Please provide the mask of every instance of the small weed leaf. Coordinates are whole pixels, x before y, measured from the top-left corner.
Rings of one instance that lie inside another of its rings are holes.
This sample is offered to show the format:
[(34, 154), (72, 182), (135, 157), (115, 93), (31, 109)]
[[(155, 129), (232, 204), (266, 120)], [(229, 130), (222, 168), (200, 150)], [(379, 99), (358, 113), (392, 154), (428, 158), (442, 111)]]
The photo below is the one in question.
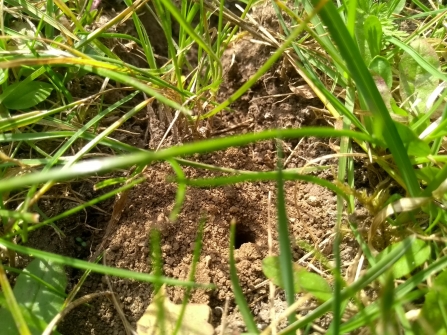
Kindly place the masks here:
[[(25, 318), (28, 326), (33, 334), (41, 334), (46, 326), (61, 309), (64, 301), (64, 294), (67, 283), (67, 279), (63, 267), (52, 262), (34, 259), (18, 277), (13, 292)], [(0, 317), (2, 328), (2, 333), (10, 335), (19, 334), (12, 317), (8, 309), (0, 308)], [(32, 274), (43, 281), (39, 282), (35, 279), (26, 274)]]
[(403, 10), (405, 6), (406, 0), (396, 0), (392, 2), (391, 6), (395, 5), (395, 7), (393, 11), (393, 14), (398, 14)]
[(388, 88), (391, 89), (392, 85), (392, 72), (391, 67), (387, 59), (381, 56), (376, 56), (371, 62), (369, 66), (369, 70), (372, 72), (373, 76), (380, 76), (385, 82)]
[[(415, 107), (418, 114), (426, 112), (426, 103), (430, 95), (439, 84), (439, 80), (420, 66), (416, 60), (407, 53), (404, 53), (401, 58), (399, 65), (400, 89), (400, 93), (402, 101), (408, 100), (411, 104), (418, 102)], [(412, 42), (410, 45), (419, 55), (422, 58), (429, 63), (435, 68), (440, 70), (439, 58), (431, 45), (425, 40), (420, 39)]]
[(4, 91), (0, 98), (6, 108), (13, 110), (18, 110), (30, 108), (42, 102), (48, 98), (54, 88), (51, 84), (43, 82), (34, 82), (24, 83), (18, 82), (7, 87)]
[[(401, 258), (393, 265), (391, 269), (392, 273), (394, 279), (398, 279), (411, 273), (415, 269), (423, 264), (429, 258), (430, 254), (430, 247), (425, 241), (421, 240), (415, 240), (411, 246)], [(396, 248), (397, 248), (403, 243), (402, 241), (388, 247), (381, 252), (377, 255), (376, 260), (378, 262)]]
[(364, 27), (363, 27), (365, 35), (368, 45), (370, 53), (371, 59), (379, 55), (381, 50), (382, 30), (382, 26), (380, 21), (375, 15), (371, 15), (366, 18), (364, 23)]
[(363, 24), (366, 20), (367, 16), (364, 12), (359, 12), (355, 27), (355, 34), (359, 50), (364, 61), (366, 65), (369, 65), (373, 57), (371, 57), (371, 53), (369, 49), (369, 45), (367, 41), (367, 36), (365, 33), (364, 25)]
[(396, 127), (400, 137), (406, 149), (409, 156), (420, 157), (424, 157), (430, 155), (431, 150), (428, 144), (420, 139), (409, 127), (398, 122), (395, 122)]
[(436, 167), (432, 166), (425, 166), (415, 171), (417, 176), (419, 180), (423, 180), (424, 182), (428, 184), (432, 182), (436, 175), (439, 173), (440, 169)]
[[(311, 294), (320, 301), (326, 301), (331, 298), (333, 294), (330, 286), (325, 279), (318, 274), (312, 273), (293, 263), (294, 273), (294, 285), (295, 293), (306, 292)], [(279, 287), (283, 288), (281, 273), (279, 267), (279, 258), (276, 256), (269, 256), (264, 259), (262, 263), (262, 268), (266, 277)]]
[(445, 327), (446, 321), (444, 312), (447, 308), (447, 271), (444, 271), (438, 275), (434, 281), (433, 285), (425, 297), (425, 301), (419, 319), (421, 321), (419, 326), (422, 328), (431, 327), (431, 329), (423, 329), (427, 335), (428, 333), (440, 335), (441, 334), (447, 334)]
[(406, 118), (408, 117), (408, 112), (405, 110), (399, 107), (396, 103), (394, 99), (391, 99), (391, 104), (392, 110), (395, 114), (403, 117)]
[(388, 110), (391, 111), (391, 98), (392, 98), (390, 89), (388, 87), (385, 81), (381, 76), (375, 75), (374, 74), (373, 78), (378, 90), (381, 95)]

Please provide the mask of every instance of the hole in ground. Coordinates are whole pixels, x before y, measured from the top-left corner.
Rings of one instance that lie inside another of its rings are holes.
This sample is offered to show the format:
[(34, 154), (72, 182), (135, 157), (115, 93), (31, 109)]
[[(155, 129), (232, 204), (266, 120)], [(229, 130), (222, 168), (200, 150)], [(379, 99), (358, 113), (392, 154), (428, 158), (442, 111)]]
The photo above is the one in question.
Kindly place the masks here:
[(236, 227), (235, 238), (235, 249), (239, 249), (243, 243), (255, 243), (255, 233), (243, 224), (239, 223), (237, 223), (235, 229)]

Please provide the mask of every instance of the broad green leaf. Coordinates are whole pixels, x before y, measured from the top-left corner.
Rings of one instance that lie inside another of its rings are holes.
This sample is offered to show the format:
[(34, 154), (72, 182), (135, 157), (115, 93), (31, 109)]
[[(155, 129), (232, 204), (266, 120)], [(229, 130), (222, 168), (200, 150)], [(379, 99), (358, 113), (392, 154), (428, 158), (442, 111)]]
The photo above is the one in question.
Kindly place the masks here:
[(6, 88), (0, 98), (3, 102), (4, 106), (12, 110), (17, 110), (26, 109), (34, 106), (48, 98), (54, 88), (51, 84), (43, 82), (36, 82), (34, 81), (24, 84), (20, 82), (11, 85)]
[[(430, 95), (439, 84), (439, 79), (434, 76), (425, 69), (409, 54), (405, 52), (402, 56), (399, 65), (400, 89), (400, 93), (402, 101), (408, 100), (412, 104), (418, 102), (415, 107), (418, 114), (426, 112), (426, 103)], [(439, 59), (434, 48), (425, 40), (419, 39), (412, 42), (410, 45), (425, 61), (440, 71)]]
[(425, 296), (425, 300), (420, 317), (432, 327), (431, 331), (435, 331), (435, 335), (443, 335), (447, 334), (446, 327), (445, 311), (447, 310), (447, 271), (444, 271), (438, 275), (434, 281), (432, 286), (429, 291)]
[(395, 122), (395, 124), (401, 139), (406, 149), (409, 156), (413, 156), (418, 157), (423, 156), (427, 156), (431, 154), (431, 150), (429, 145), (418, 137), (409, 127), (398, 122)]
[(382, 26), (379, 19), (375, 15), (371, 15), (366, 18), (364, 23), (364, 27), (363, 27), (366, 40), (367, 41), (370, 53), (370, 57), (373, 58), (380, 54), (382, 39)]
[(379, 76), (384, 79), (385, 83), (390, 90), (392, 86), (392, 72), (391, 67), (387, 59), (381, 56), (376, 56), (371, 62), (368, 67), (371, 72), (374, 78), (374, 76)]
[[(36, 334), (41, 334), (45, 327), (61, 309), (64, 299), (64, 293), (67, 283), (67, 279), (63, 267), (57, 264), (47, 261), (34, 259), (18, 277), (13, 290), (14, 294), (19, 305), (23, 310), (23, 314), (33, 335)], [(12, 335), (19, 334), (14, 321), (8, 309), (0, 308), (0, 318), (4, 334)], [(39, 281), (27, 274), (30, 274), (40, 279)]]
[[(420, 266), (429, 258), (430, 254), (430, 247), (425, 241), (421, 240), (415, 240), (410, 247), (400, 259), (393, 265), (391, 270), (394, 278), (396, 279), (400, 278), (409, 274), (416, 268)], [(376, 258), (376, 262), (378, 262), (395, 249), (399, 247), (404, 242), (398, 242), (398, 243), (391, 245), (378, 254)]]
[[(295, 293), (306, 292), (311, 294), (320, 301), (325, 301), (330, 299), (333, 295), (331, 287), (326, 281), (326, 280), (317, 274), (308, 271), (298, 265), (293, 264), (294, 272), (294, 283)], [(264, 259), (262, 263), (262, 268), (265, 275), (268, 278), (276, 285), (283, 288), (283, 284), (279, 264), (279, 258), (276, 256), (269, 256)]]

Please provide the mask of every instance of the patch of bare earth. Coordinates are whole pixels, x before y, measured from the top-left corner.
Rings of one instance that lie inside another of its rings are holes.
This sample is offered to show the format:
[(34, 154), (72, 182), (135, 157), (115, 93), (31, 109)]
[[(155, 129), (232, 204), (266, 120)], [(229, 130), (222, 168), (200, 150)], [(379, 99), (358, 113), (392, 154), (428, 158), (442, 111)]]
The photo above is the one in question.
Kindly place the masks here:
[[(262, 259), (268, 255), (268, 194), (272, 194), (271, 210), (273, 230), (273, 251), (278, 252), (275, 215), (276, 185), (269, 182), (247, 183), (215, 188), (188, 188), (184, 205), (177, 221), (172, 224), (167, 218), (175, 203), (176, 185), (165, 180), (174, 173), (167, 163), (156, 163), (146, 169), (147, 180), (130, 191), (125, 208), (117, 225), (107, 242), (106, 265), (147, 273), (151, 271), (149, 237), (150, 229), (159, 229), (162, 237), (163, 269), (164, 275), (185, 280), (191, 268), (192, 254), (200, 220), (206, 218), (201, 255), (196, 277), (197, 282), (214, 284), (218, 288), (211, 290), (194, 290), (191, 301), (210, 305), (213, 312), (212, 324), (217, 327), (220, 323), (226, 298), (230, 300), (227, 333), (244, 331), (243, 323), (235, 306), (229, 274), (229, 228), (232, 218), (237, 222), (236, 260), (240, 282), (260, 329), (269, 324), (268, 284), (261, 268)], [(231, 105), (233, 112), (224, 112), (214, 117), (211, 125), (207, 125), (211, 137), (254, 132), (276, 128), (298, 128), (311, 125), (329, 125), (331, 120), (322, 114), (315, 113), (309, 106), (323, 108), (316, 99), (305, 100), (291, 93), (289, 85), (296, 86), (303, 82), (292, 69), (280, 61), (240, 99)], [(298, 182), (286, 182), (286, 198), (294, 260), (331, 280), (329, 272), (304, 251), (294, 243), (302, 240), (317, 248), (331, 260), (333, 229), (336, 218), (336, 199), (333, 193), (319, 186)], [(56, 249), (72, 256), (87, 259), (96, 250), (103, 240), (109, 217), (98, 214), (92, 209), (75, 220), (78, 224), (67, 238), (51, 237), (52, 242), (39, 239), (52, 230), (46, 229), (33, 234), (31, 245), (46, 250), (51, 243), (68, 245), (74, 250), (67, 252), (63, 246)], [(227, 49), (223, 59), (225, 78), (218, 97), (222, 101), (227, 98), (247, 80), (266, 60), (273, 50), (267, 46), (254, 43), (247, 38), (237, 41)], [(125, 334), (125, 330), (113, 304), (104, 297), (77, 308), (67, 316), (58, 329), (64, 335), (76, 334), (115, 335)], [(256, 171), (274, 170), (276, 165), (276, 146), (274, 141), (265, 141), (243, 147), (187, 158), (200, 162), (228, 168)], [(117, 278), (109, 278), (130, 323), (134, 328), (153, 297), (153, 288), (148, 284)], [(287, 168), (303, 167), (309, 160), (333, 153), (337, 145), (333, 140), (308, 138), (283, 142)], [(137, 123), (133, 121), (132, 132), (126, 134), (129, 143), (153, 147), (156, 143), (145, 137), (145, 123)], [(109, 290), (104, 277), (92, 273), (81, 289), (77, 297), (90, 293)], [(343, 259), (347, 261), (354, 259), (357, 249), (347, 236), (344, 242)], [(188, 168), (184, 169), (188, 178), (198, 178), (214, 176), (212, 172)], [(172, 301), (178, 303), (183, 299), (183, 289), (170, 287), (168, 293)], [(275, 310), (279, 313), (285, 309), (283, 293), (278, 289), (275, 300)], [(313, 174), (333, 181), (333, 169)], [(75, 243), (74, 236), (80, 236), (90, 245), (85, 249)], [(71, 271), (71, 285), (75, 285), (82, 273), (78, 271)], [(329, 319), (321, 319), (319, 325), (323, 330), (328, 326)], [(299, 313), (304, 314), (316, 303), (311, 301)], [(110, 203), (100, 206), (110, 214), (113, 207)], [(157, 122), (164, 132), (170, 122)], [(323, 163), (329, 165), (337, 161), (328, 159)], [(71, 225), (65, 224), (62, 228), (69, 232)], [(167, 143), (175, 143), (170, 135)]]

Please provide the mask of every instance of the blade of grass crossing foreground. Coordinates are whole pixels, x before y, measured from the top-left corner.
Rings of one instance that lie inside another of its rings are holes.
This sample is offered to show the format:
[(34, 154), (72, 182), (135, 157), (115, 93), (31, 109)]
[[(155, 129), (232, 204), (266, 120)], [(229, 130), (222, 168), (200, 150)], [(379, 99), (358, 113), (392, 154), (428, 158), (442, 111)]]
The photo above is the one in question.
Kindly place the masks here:
[[(277, 140), (278, 164), (277, 163), (278, 172), (276, 182), (277, 180), (277, 204), (279, 247), (280, 251), (279, 258), (281, 277), (282, 278), (287, 302), (290, 307), (295, 302), (295, 294), (294, 275), (292, 265), (293, 262), (291, 248), (291, 243), (289, 235), (288, 222), (285, 202), (284, 181), (282, 171), (282, 161), (283, 157), (282, 148), (282, 144), (280, 140)], [(288, 318), (289, 323), (293, 323), (296, 319), (295, 313), (291, 313)]]
[[(0, 134), (0, 143), (24, 141), (32, 145), (33, 141), (46, 140), (60, 138), (69, 138), (76, 133), (73, 131), (54, 131), (52, 132), (26, 133), (13, 133)], [(118, 141), (112, 138), (108, 138), (106, 137), (100, 141), (101, 144), (114, 150), (128, 153), (135, 152), (144, 152), (146, 151)], [(43, 159), (19, 160), (25, 162), (41, 162), (37, 165), (47, 164), (52, 160), (52, 156), (44, 155), (48, 157)], [(97, 135), (89, 132), (85, 132), (78, 137), (87, 140), (94, 140)], [(59, 163), (66, 161), (75, 156), (69, 156), (67, 157), (61, 157)]]
[(0, 262), (0, 287), (1, 287), (7, 302), (7, 307), (11, 313), (13, 317), (15, 323), (20, 335), (31, 335), (24, 318), (20, 310), (20, 308), (15, 298), (14, 294), (10, 285), (4, 269)]
[[(414, 237), (406, 238), (403, 243), (396, 248), (385, 257), (378, 262), (375, 266), (370, 268), (364, 275), (351, 285), (343, 290), (340, 295), (341, 301), (348, 299), (353, 296), (357, 292), (365, 287), (385, 272), (392, 267), (392, 265), (402, 257), (415, 239)], [(282, 335), (290, 334), (300, 328), (301, 328), (319, 318), (330, 311), (332, 307), (334, 298), (330, 299), (308, 314), (304, 317), (290, 325), (277, 334)]]
[[(404, 146), (382, 98), (366, 66), (363, 61), (357, 46), (354, 42), (339, 15), (336, 7), (331, 1), (327, 1), (319, 13), (327, 28), (339, 49), (340, 53), (343, 57), (360, 93), (374, 117), (375, 131), (373, 135), (380, 139), (382, 134), (385, 141), (391, 152), (405, 182), (405, 184), (411, 196), (417, 196), (420, 192), (418, 181)], [(325, 0), (312, 0), (315, 6), (321, 6)]]
[[(189, 275), (188, 280), (192, 282), (195, 280), (196, 271), (198, 262), (199, 262), (201, 250), (202, 250), (202, 246), (203, 232), (205, 224), (205, 218), (202, 218), (199, 223), (198, 231), (195, 244), (192, 263), (191, 268)], [(191, 288), (186, 288), (183, 300), (182, 305), (175, 328), (172, 335), (177, 335), (180, 329), (187, 305), (190, 298)]]
[(394, 279), (389, 271), (388, 273), (384, 275), (384, 279), (382, 282), (380, 302), (381, 318), (381, 322), (379, 323), (378, 332), (384, 334), (392, 334), (396, 333), (394, 316), (395, 315), (394, 311), (396, 310), (392, 308), (394, 301), (395, 297), (394, 286)]
[(22, 212), (12, 211), (1, 209), (0, 210), (0, 217), (4, 217), (12, 219), (17, 219), (25, 221), (31, 223), (37, 223), (39, 220), (39, 216), (34, 213)]
[(234, 254), (235, 243), (236, 227), (237, 222), (233, 219), (230, 225), (230, 248), (229, 253), (230, 271), (230, 275), (234, 296), (240, 312), (244, 320), (247, 329), (249, 333), (256, 334), (258, 333), (258, 329), (254, 320), (247, 302), (245, 299), (243, 292), (240, 286), (235, 263)]
[[(175, 203), (174, 207), (171, 212), (169, 218), (171, 222), (177, 221), (176, 220), (180, 212), (185, 198), (186, 192), (186, 186), (187, 186), (185, 182), (179, 182), (177, 187), (176, 194)], [(179, 163), (173, 159), (169, 159), (171, 160), (167, 160), (180, 180), (185, 179), (185, 175), (183, 170)]]
[(187, 287), (193, 287), (212, 288), (214, 285), (207, 285), (190, 282), (147, 274), (124, 269), (116, 268), (93, 263), (69, 257), (59, 255), (24, 246), (18, 245), (10, 241), (0, 238), (0, 245), (19, 253), (27, 255), (44, 260), (48, 260), (61, 265), (73, 267), (78, 269), (89, 270), (97, 273), (124, 278), (127, 278), (159, 285), (173, 285)]
[[(152, 264), (152, 272), (156, 278), (161, 278), (163, 269), (162, 257), (161, 244), (161, 233), (157, 228), (153, 228), (150, 233), (150, 241), (151, 249), (150, 256)], [(155, 301), (157, 305), (157, 320), (156, 320), (160, 335), (170, 335), (166, 333), (165, 303), (166, 295), (160, 291), (165, 289), (159, 283), (154, 283), (154, 291), (156, 292)]]
[(4, 180), (0, 184), (0, 192), (16, 189), (23, 187), (48, 181), (49, 180), (58, 181), (85, 176), (117, 169), (129, 167), (135, 165), (144, 165), (154, 161), (159, 161), (182, 156), (204, 153), (220, 150), (235, 146), (243, 146), (258, 141), (276, 138), (298, 138), (307, 136), (322, 137), (334, 137), (347, 136), (375, 143), (374, 139), (366, 134), (347, 130), (336, 130), (332, 128), (316, 127), (310, 127), (308, 128), (273, 130), (269, 130), (257, 133), (250, 133), (242, 135), (211, 139), (169, 148), (155, 152), (144, 152), (108, 158), (88, 160), (75, 164), (69, 168), (65, 169), (60, 169), (56, 168), (49, 171), (29, 174)]
[(332, 183), (324, 179), (299, 173), (299, 169), (288, 169), (280, 172), (279, 171), (257, 172), (249, 172), (238, 175), (223, 177), (196, 179), (177, 179), (176, 181), (180, 183), (184, 182), (187, 185), (197, 187), (216, 187), (229, 185), (244, 182), (269, 181), (278, 180), (279, 173), (281, 173), (283, 181), (287, 180), (291, 181), (295, 181), (299, 180), (309, 182), (326, 188), (332, 191), (344, 199), (348, 200), (346, 193)]
[(419, 0), (411, 0), (411, 2), (412, 2), (418, 6), (421, 10), (425, 12), (429, 12), (430, 10), (430, 8), (429, 8)]
[[(333, 249), (335, 263), (335, 267), (333, 271), (334, 277), (334, 287), (333, 320), (331, 324), (331, 328), (334, 334), (339, 334), (340, 322), (342, 315), (341, 309), (343, 305), (340, 296), (342, 288), (344, 284), (341, 274), (341, 269), (342, 265), (340, 253), (341, 235), (341, 227), (344, 210), (344, 199), (337, 193), (337, 217), (335, 229), (335, 235)], [(338, 181), (344, 183), (347, 174), (348, 176), (348, 185), (353, 187), (353, 162), (352, 158), (346, 157), (342, 157), (339, 159), (338, 170)], [(346, 105), (348, 110), (353, 111), (355, 94), (352, 88), (347, 88)], [(349, 138), (342, 136), (340, 146), (340, 153), (351, 153), (351, 146)], [(353, 196), (349, 196), (347, 201), (348, 213), (351, 214), (354, 209)], [(349, 129), (351, 125), (350, 120), (345, 116), (343, 119), (343, 129)]]

